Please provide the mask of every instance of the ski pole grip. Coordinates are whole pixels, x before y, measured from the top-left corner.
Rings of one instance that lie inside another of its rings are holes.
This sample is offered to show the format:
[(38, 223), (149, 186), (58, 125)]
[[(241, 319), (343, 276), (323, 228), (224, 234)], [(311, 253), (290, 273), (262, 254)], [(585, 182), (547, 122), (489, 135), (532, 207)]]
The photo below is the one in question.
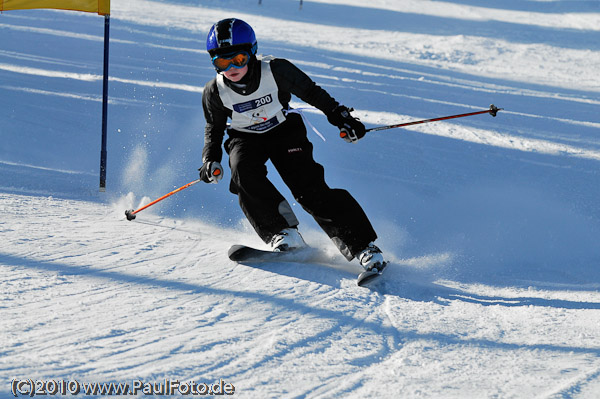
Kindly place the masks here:
[(223, 172), (222, 167), (219, 162), (211, 162), (210, 167), (210, 177), (209, 179), (210, 183), (216, 184), (217, 183), (221, 180), (223, 176)]

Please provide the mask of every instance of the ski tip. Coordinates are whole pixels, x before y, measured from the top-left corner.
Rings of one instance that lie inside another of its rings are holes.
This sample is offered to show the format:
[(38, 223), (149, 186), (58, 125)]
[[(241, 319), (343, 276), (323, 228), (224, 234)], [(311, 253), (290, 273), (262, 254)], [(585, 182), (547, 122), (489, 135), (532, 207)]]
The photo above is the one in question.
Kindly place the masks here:
[(228, 253), (228, 258), (233, 261), (237, 261), (242, 258), (238, 256), (240, 251), (244, 249), (246, 247), (243, 245), (233, 245), (229, 248)]
[(361, 273), (358, 277), (357, 281), (357, 285), (361, 287), (364, 286), (368, 285), (373, 282), (379, 279), (382, 274), (383, 273), (371, 271), (366, 271)]
[(365, 271), (359, 274), (357, 281), (357, 285), (362, 287), (378, 280), (386, 269), (388, 265), (387, 261), (383, 263), (383, 264), (380, 270), (376, 271)]

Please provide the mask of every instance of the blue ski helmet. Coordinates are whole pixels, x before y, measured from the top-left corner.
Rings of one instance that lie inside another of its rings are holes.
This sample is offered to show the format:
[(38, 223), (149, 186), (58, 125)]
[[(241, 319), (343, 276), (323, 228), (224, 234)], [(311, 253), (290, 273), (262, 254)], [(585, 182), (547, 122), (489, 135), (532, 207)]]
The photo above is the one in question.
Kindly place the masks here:
[(256, 54), (257, 48), (257, 41), (254, 31), (250, 25), (240, 19), (230, 18), (221, 20), (212, 26), (208, 34), (206, 46), (207, 50), (212, 57), (219, 55), (230, 53), (240, 50), (246, 50), (252, 54)]

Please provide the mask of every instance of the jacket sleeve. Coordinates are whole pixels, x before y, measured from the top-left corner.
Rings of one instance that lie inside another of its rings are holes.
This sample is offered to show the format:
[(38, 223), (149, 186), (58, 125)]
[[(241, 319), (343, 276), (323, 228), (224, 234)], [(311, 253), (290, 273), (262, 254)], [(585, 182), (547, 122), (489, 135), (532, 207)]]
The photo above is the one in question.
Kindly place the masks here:
[(286, 92), (293, 94), (305, 102), (317, 108), (327, 115), (331, 113), (334, 108), (339, 104), (329, 93), (319, 86), (307, 75), (288, 60), (276, 58), (271, 61), (271, 68), (277, 84), (280, 90)]
[(212, 161), (221, 162), (223, 153), (222, 149), (222, 145), (227, 123), (228, 116), (231, 116), (231, 111), (225, 108), (219, 96), (216, 81), (214, 78), (206, 84), (203, 92), (202, 103), (206, 124), (205, 128), (204, 145), (202, 153), (202, 159), (203, 163)]

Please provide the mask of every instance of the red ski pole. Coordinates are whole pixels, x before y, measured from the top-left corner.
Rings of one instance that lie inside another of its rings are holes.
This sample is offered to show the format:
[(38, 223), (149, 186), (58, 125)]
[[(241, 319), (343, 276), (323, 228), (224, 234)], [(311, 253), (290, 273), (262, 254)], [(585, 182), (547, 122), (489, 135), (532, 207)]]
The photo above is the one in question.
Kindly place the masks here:
[(161, 197), (136, 210), (131, 209), (125, 211), (126, 218), (130, 221), (135, 219), (137, 213), (159, 202), (172, 195), (193, 185), (201, 181), (200, 179), (197, 179), (164, 195)]
[(488, 113), (494, 117), (495, 117), (498, 111), (504, 108), (498, 108), (492, 104), (489, 109), (475, 112), (461, 114), (448, 116), (410, 122), (372, 128), (366, 130), (366, 132), (384, 130), (401, 127), (432, 122), (445, 120), (463, 117), (476, 115), (481, 114)]

